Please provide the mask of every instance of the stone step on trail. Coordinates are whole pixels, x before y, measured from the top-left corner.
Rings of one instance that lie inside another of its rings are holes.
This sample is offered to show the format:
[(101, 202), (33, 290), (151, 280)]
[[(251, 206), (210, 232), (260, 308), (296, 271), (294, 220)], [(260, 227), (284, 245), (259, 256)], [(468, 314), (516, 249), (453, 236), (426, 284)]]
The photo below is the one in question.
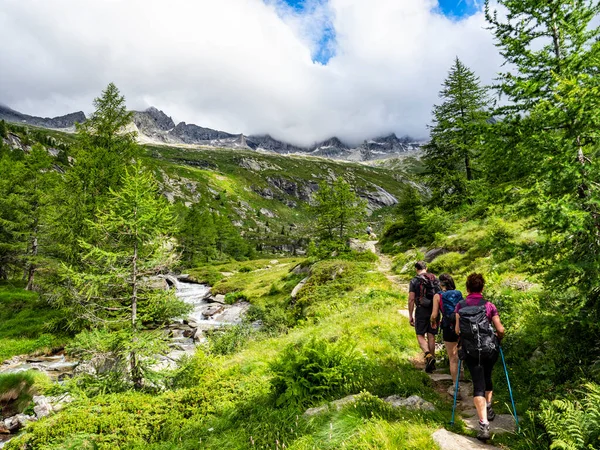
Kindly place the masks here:
[[(515, 420), (513, 416), (509, 414), (497, 414), (494, 420), (489, 422), (490, 424), (490, 430), (492, 434), (516, 433), (516, 424)], [(475, 415), (467, 418), (462, 418), (467, 428), (468, 429), (476, 431), (479, 429), (479, 420), (475, 410)], [(474, 411), (470, 411), (471, 413)]]
[(498, 448), (481, 442), (474, 438), (464, 436), (453, 433), (444, 429), (440, 429), (433, 433), (432, 437), (435, 443), (439, 446), (440, 450), (496, 450)]

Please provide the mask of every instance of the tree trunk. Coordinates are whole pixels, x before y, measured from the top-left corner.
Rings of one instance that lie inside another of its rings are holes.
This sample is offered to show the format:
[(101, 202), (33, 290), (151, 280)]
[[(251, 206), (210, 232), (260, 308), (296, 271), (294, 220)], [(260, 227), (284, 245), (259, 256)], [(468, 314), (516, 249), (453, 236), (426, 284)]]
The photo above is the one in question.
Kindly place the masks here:
[(468, 152), (465, 152), (465, 164), (467, 180), (470, 181), (473, 179), (472, 172), (471, 164), (469, 154)]
[[(35, 274), (36, 266), (33, 262), (30, 262), (28, 268), (27, 279), (27, 283), (26, 290), (32, 291), (34, 286), (34, 278)], [(32, 243), (31, 255), (34, 259), (38, 254), (38, 247), (37, 228), (33, 238)]]
[(560, 42), (560, 38), (557, 23), (556, 13), (557, 12), (553, 11), (551, 21), (552, 19), (552, 36), (555, 56), (557, 61), (556, 62), (556, 69), (557, 73), (561, 73), (561, 61)]
[[(137, 235), (136, 234), (134, 244), (134, 251), (132, 263), (132, 302), (131, 307), (132, 313), (131, 317), (132, 329), (132, 339), (134, 343), (137, 341), (137, 304), (138, 298), (137, 271), (138, 249)], [(143, 385), (143, 381), (135, 351), (131, 351), (130, 356), (131, 375), (135, 388), (140, 389)]]

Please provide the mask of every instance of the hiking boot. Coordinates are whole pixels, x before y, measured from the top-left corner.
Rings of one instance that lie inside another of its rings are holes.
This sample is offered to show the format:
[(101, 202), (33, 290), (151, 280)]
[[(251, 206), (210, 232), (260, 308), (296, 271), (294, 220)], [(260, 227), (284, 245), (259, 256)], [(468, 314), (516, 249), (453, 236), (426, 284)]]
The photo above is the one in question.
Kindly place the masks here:
[(426, 361), (425, 372), (427, 373), (431, 373), (436, 369), (435, 364), (435, 358), (429, 352), (426, 356)]
[(479, 425), (479, 430), (477, 435), (477, 439), (484, 441), (490, 439), (490, 427), (489, 422), (487, 423), (482, 423), (480, 420)]
[(491, 404), (488, 404), (487, 407), (487, 415), (488, 421), (492, 421), (495, 419), (496, 415), (496, 414)]

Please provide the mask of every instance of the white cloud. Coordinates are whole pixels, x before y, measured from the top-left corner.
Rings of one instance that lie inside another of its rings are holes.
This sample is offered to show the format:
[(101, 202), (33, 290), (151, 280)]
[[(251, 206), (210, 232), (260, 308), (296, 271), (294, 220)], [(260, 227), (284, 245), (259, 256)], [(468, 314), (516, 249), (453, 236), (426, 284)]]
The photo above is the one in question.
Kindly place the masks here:
[[(390, 132), (423, 137), (441, 84), (456, 54), (485, 81), (490, 83), (501, 62), (481, 13), (459, 22), (437, 14), (435, 0), (315, 0), (305, 15), (294, 13), (275, 0), (266, 5), (262, 0), (0, 0), (0, 40), (4, 43), (0, 76), (0, 101), (22, 112), (38, 115), (57, 115), (80, 109), (90, 112), (92, 100), (108, 82), (114, 81), (126, 97), (130, 108), (160, 107), (177, 120), (232, 132), (263, 133), (305, 145), (334, 135), (353, 142)], [(336, 31), (336, 53), (326, 66), (311, 62), (323, 25), (332, 22)]]

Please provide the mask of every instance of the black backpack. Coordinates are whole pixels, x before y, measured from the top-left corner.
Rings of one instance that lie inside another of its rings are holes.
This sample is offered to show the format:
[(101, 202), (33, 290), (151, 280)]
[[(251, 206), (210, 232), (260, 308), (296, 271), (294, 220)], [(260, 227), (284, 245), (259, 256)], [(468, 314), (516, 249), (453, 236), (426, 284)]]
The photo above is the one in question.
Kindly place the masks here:
[(460, 302), (461, 307), (458, 313), (460, 317), (459, 324), (462, 350), (466, 355), (477, 358), (488, 358), (494, 355), (498, 350), (498, 340), (493, 328), (486, 314), (486, 300), (482, 299), (477, 306), (468, 306), (465, 300)]
[(419, 288), (416, 297), (416, 304), (424, 308), (430, 308), (432, 307), (434, 295), (441, 291), (439, 281), (436, 276), (430, 273), (426, 272), (416, 277), (419, 282)]

